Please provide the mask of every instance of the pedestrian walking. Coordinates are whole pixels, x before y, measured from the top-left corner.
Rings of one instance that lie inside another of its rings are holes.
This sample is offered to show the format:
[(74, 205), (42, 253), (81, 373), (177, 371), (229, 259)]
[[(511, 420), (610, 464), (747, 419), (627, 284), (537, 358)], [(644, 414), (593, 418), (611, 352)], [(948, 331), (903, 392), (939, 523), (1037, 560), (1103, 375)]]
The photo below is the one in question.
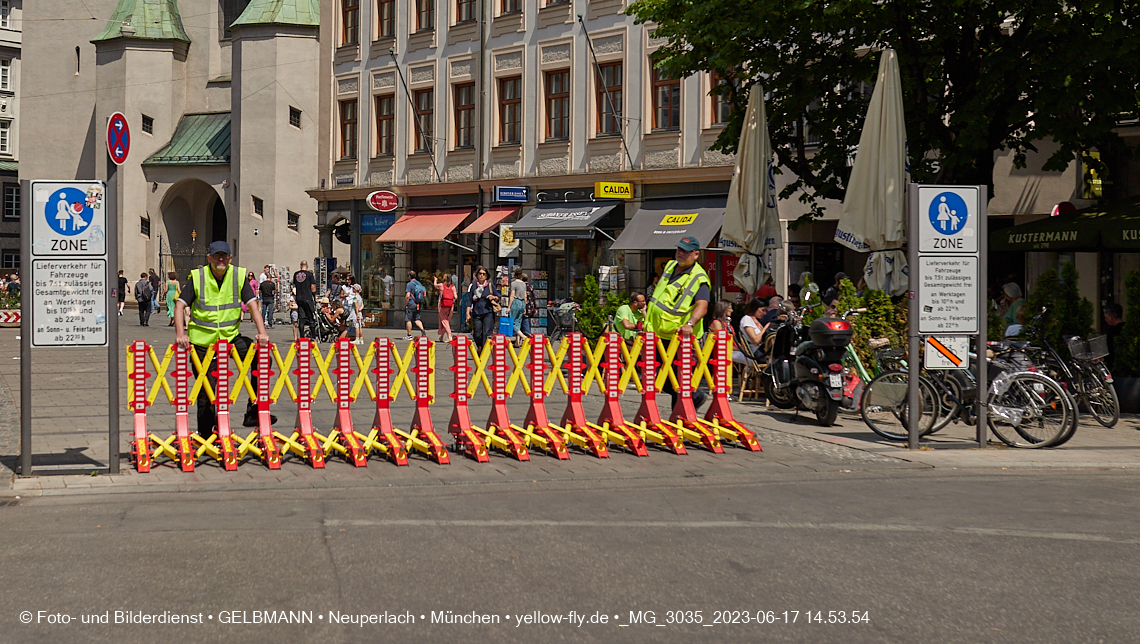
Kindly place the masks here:
[(140, 326), (149, 326), (149, 321), (152, 311), (152, 306), (154, 293), (147, 273), (140, 273), (140, 279), (134, 286), (134, 293), (139, 309), (139, 314)]
[(463, 288), (460, 292), (460, 307), (459, 322), (461, 332), (470, 332), (471, 329), (468, 323), (469, 317), (468, 313), (471, 302), (471, 297), (470, 288), (472, 283), (472, 279), (466, 279), (463, 284)]
[[(229, 340), (240, 356), (246, 356), (253, 340), (240, 334), (241, 312), (240, 304), (252, 305), (256, 300), (256, 294), (249, 285), (246, 269), (232, 265), (232, 256), (229, 245), (223, 241), (215, 241), (209, 246), (208, 265), (191, 272), (185, 288), (177, 300), (175, 317), (176, 343), (187, 350), (192, 345), (200, 360), (204, 360), (208, 349), (221, 339)], [(199, 395), (197, 401), (197, 429), (200, 436), (207, 438), (216, 432), (216, 409), (207, 396)], [(256, 343), (269, 343), (269, 338), (257, 306), (249, 306), (256, 329)], [(244, 427), (255, 427), (258, 421), (256, 403), (249, 399), (243, 421)], [(217, 356), (213, 362), (201, 366), (211, 375), (217, 370)], [(208, 375), (211, 387), (216, 386), (216, 377)], [(189, 324), (184, 323), (184, 312), (189, 309)], [(256, 376), (251, 376), (252, 387), (257, 390)], [(271, 422), (276, 423), (276, 416), (271, 416)]]
[(288, 304), (289, 316), (293, 333), (293, 339), (295, 343), (299, 339), (298, 326), (298, 306), (294, 296), (290, 295), (288, 299)]
[(125, 306), (125, 301), (129, 280), (124, 275), (124, 271), (119, 269), (118, 274), (118, 315), (122, 317)]
[(442, 282), (438, 280), (434, 281), (434, 286), (439, 292), (438, 308), (439, 320), (439, 331), (438, 342), (450, 342), (453, 337), (450, 320), (455, 308), (456, 290), (453, 282), (448, 274), (444, 274)]
[(293, 294), (297, 307), (297, 321), (300, 337), (316, 338), (315, 324), (316, 323), (315, 312), (317, 287), (315, 278), (312, 272), (308, 270), (308, 262), (302, 259), (298, 271), (294, 273), (292, 283)]
[(494, 332), (497, 326), (496, 315), (499, 311), (499, 298), (494, 292), (494, 287), (489, 278), (489, 273), (482, 265), (476, 269), (475, 279), (469, 288), (471, 305), (467, 313), (467, 320), (472, 329), (473, 339), (477, 351), (481, 350), (486, 341)]
[[(646, 331), (654, 332), (668, 344), (677, 335), (684, 342), (703, 335), (703, 319), (707, 311), (711, 297), (711, 280), (702, 266), (698, 263), (700, 244), (695, 237), (685, 236), (676, 243), (675, 259), (667, 263), (648, 303), (644, 327)], [(671, 395), (673, 407), (675, 407), (679, 396), (675, 390), (670, 379), (666, 379), (663, 391)], [(705, 394), (699, 391), (693, 394), (693, 403), (698, 407), (704, 402)]]
[(174, 322), (176, 303), (180, 287), (177, 277), (177, 273), (173, 271), (168, 272), (165, 293), (167, 312), (169, 318), (169, 322), (168, 326), (174, 326)]
[(156, 273), (154, 268), (149, 269), (148, 280), (150, 282), (152, 290), (151, 291), (152, 295), (151, 300), (151, 312), (154, 313), (159, 310), (159, 301), (165, 291), (162, 287), (162, 280)]
[(275, 282), (270, 275), (266, 275), (259, 283), (258, 287), (261, 303), (261, 309), (262, 317), (267, 327), (271, 329), (274, 325), (274, 315), (276, 292), (277, 287)]
[(355, 333), (354, 344), (363, 344), (363, 308), (362, 287), (358, 284), (352, 284), (351, 289), (351, 319), (355, 328)]
[(422, 336), (426, 337), (426, 331), (423, 325), (421, 317), (422, 308), (426, 302), (426, 288), (419, 282), (415, 271), (408, 271), (408, 280), (405, 296), (405, 319), (406, 335), (403, 340), (413, 340), (412, 332), (413, 324), (420, 332)]
[(526, 285), (522, 268), (516, 268), (514, 272), (514, 278), (510, 285), (508, 304), (508, 311), (513, 323), (512, 339), (516, 347), (521, 346), (523, 341), (522, 328), (522, 322), (526, 304)]

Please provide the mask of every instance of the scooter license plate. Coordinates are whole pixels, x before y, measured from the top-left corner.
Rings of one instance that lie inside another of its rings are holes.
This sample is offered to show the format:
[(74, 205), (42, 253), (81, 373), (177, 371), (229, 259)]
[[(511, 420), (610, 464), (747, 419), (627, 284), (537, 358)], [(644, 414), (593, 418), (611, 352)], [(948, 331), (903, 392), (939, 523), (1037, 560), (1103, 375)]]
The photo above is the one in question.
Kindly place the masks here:
[(840, 374), (829, 374), (829, 383), (830, 387), (834, 388), (838, 388), (842, 386), (842, 379)]

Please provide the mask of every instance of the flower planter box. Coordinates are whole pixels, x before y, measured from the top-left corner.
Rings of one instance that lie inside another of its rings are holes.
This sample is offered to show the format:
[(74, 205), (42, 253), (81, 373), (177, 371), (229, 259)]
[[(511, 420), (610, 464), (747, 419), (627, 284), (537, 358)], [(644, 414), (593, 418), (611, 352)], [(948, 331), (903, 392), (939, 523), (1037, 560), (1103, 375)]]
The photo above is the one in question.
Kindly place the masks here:
[(19, 328), (21, 323), (21, 312), (17, 309), (13, 310), (9, 309), (0, 309), (0, 328)]

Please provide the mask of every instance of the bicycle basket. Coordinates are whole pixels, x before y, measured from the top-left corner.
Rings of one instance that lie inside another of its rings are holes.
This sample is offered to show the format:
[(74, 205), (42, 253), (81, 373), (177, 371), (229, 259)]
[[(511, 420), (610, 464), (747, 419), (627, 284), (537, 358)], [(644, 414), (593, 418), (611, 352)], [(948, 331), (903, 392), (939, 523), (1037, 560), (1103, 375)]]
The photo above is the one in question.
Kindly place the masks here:
[(1104, 335), (1098, 335), (1085, 340), (1079, 337), (1070, 338), (1068, 342), (1068, 348), (1073, 358), (1079, 360), (1092, 360), (1104, 357), (1108, 355), (1107, 337)]
[(557, 325), (563, 327), (572, 327), (574, 320), (574, 309), (571, 307), (560, 307), (553, 310), (553, 316)]

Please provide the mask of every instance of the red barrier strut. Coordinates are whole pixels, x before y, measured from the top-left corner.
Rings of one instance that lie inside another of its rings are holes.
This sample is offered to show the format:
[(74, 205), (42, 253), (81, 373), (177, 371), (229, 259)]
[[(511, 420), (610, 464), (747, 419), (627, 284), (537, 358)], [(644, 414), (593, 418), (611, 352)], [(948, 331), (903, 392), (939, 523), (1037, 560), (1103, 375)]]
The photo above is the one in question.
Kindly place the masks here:
[(132, 409), (134, 413), (134, 433), (130, 457), (138, 472), (145, 473), (150, 471), (152, 464), (152, 455), (149, 448), (149, 436), (146, 423), (146, 409), (149, 404), (146, 382), (151, 374), (147, 372), (147, 359), (149, 348), (145, 341), (137, 340), (132, 343), (132, 357), (133, 367), (131, 375), (134, 397), (132, 404)]
[[(643, 391), (642, 402), (633, 422), (637, 424), (641, 424), (650, 431), (654, 441), (658, 442), (678, 455), (686, 455), (687, 451), (680, 436), (671, 428), (662, 422), (656, 400), (657, 338), (656, 334), (652, 332), (645, 332), (642, 360), (639, 364), (642, 368), (643, 378)], [(660, 441), (656, 440), (658, 436), (662, 437)]]
[(458, 335), (451, 342), (454, 355), (454, 365), (448, 369), (454, 372), (455, 392), (449, 395), (455, 400), (451, 418), (448, 425), (448, 432), (453, 435), (457, 448), (473, 458), (478, 462), (489, 462), (487, 447), (472, 428), (468, 404), (468, 392), (470, 368), (469, 362), (470, 340), (467, 336)]
[(711, 405), (705, 416), (705, 421), (711, 424), (713, 430), (723, 438), (739, 442), (750, 451), (763, 451), (754, 434), (735, 419), (730, 408), (727, 370), (732, 368), (732, 362), (727, 331), (718, 331), (716, 337), (715, 359), (710, 361), (716, 368), (716, 388)]
[(258, 345), (257, 359), (258, 363), (257, 372), (258, 446), (261, 451), (261, 457), (266, 466), (272, 470), (280, 469), (282, 454), (273, 436), (272, 423), (270, 411), (270, 402), (271, 380), (274, 373), (271, 368), (271, 356), (273, 344), (267, 343)]
[(607, 442), (588, 425), (582, 405), (583, 346), (584, 338), (580, 332), (573, 332), (563, 340), (571, 343), (567, 354), (568, 367), (568, 403), (560, 424), (571, 434), (576, 435), (580, 441), (571, 436), (571, 440), (579, 444), (596, 456), (602, 458), (609, 458)]
[(675, 372), (677, 376), (679, 388), (679, 397), (671, 415), (670, 420), (681, 425), (689, 434), (690, 439), (699, 440), (706, 448), (715, 453), (724, 453), (718, 436), (709, 430), (698, 421), (697, 413), (692, 400), (692, 373), (693, 369), (692, 356), (693, 340), (691, 336), (680, 336)]
[(311, 413), (312, 393), (312, 377), (315, 372), (311, 366), (312, 339), (302, 338), (297, 341), (297, 354), (298, 366), (292, 373), (297, 375), (297, 399), (298, 409), (295, 427), (296, 431), (304, 441), (304, 456), (314, 468), (325, 468), (324, 452), (318, 439), (314, 436)]
[(431, 361), (430, 352), (431, 344), (425, 335), (416, 339), (416, 367), (412, 370), (417, 374), (416, 383), (416, 408), (410, 428), (417, 438), (428, 443), (429, 447), (429, 456), (440, 464), (448, 464), (450, 460), (446, 448), (434, 430), (434, 426), (430, 414), (431, 394), (430, 396)]
[(366, 446), (377, 444), (397, 466), (408, 465), (408, 456), (406, 448), (395, 433), (391, 418), (390, 405), (391, 375), (393, 371), (390, 365), (392, 346), (390, 339), (381, 337), (374, 340), (373, 345), (375, 349), (377, 366), (370, 371), (376, 376), (376, 411)]
[(353, 342), (345, 337), (336, 341), (337, 366), (335, 371), (337, 378), (337, 417), (333, 429), (339, 433), (338, 439), (341, 445), (346, 450), (345, 455), (347, 460), (357, 467), (367, 467), (365, 451), (356, 436), (351, 415), (352, 390), (352, 376), (353, 372), (351, 368)]
[(551, 427), (545, 406), (546, 336), (538, 332), (532, 336), (531, 361), (526, 367), (531, 371), (531, 403), (524, 421), (523, 427), (545, 439), (545, 449), (560, 460), (566, 460), (570, 458), (566, 443), (563, 439), (561, 433)]
[(497, 334), (492, 337), (493, 346), (492, 383), (493, 398), (491, 411), (486, 426), (487, 431), (497, 436), (506, 442), (505, 450), (520, 461), (529, 461), (529, 455), (524, 441), (511, 427), (506, 404), (506, 389), (509, 371), (512, 367), (508, 364), (507, 351), (507, 344), (509, 340), (505, 335)]
[(219, 339), (215, 345), (216, 367), (213, 373), (216, 379), (215, 394), (215, 401), (217, 421), (217, 438), (220, 444), (220, 455), (225, 471), (236, 471), (238, 466), (238, 455), (234, 445), (234, 440), (230, 423), (230, 389), (231, 377), (234, 373), (230, 368), (230, 342), (225, 339)]
[(620, 385), (623, 364), (621, 360), (621, 345), (623, 341), (618, 333), (610, 332), (603, 336), (607, 345), (605, 366), (606, 376), (605, 402), (596, 424), (604, 427), (608, 426), (608, 431), (617, 435), (626, 448), (638, 456), (649, 456), (643, 438), (625, 423), (620, 405), (621, 390)]
[[(188, 415), (191, 374), (190, 367), (189, 350), (175, 345), (173, 378), (175, 383), (174, 392), (174, 402), (176, 413), (176, 426), (175, 435), (178, 446), (177, 452), (181, 469), (185, 472), (193, 472), (195, 463), (196, 453), (190, 433)], [(206, 396), (206, 392), (202, 390), (199, 395)]]

